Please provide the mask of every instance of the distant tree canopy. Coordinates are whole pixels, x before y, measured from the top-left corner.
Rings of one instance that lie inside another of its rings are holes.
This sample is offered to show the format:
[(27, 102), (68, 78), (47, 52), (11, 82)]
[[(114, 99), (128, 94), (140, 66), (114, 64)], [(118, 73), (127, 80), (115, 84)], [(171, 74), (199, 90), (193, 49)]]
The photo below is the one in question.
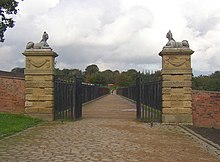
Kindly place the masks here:
[[(55, 69), (55, 71), (56, 77), (65, 80), (74, 80), (76, 76), (80, 75), (83, 79), (83, 82), (95, 84), (99, 84), (104, 86), (108, 84), (113, 84), (117, 86), (123, 87), (128, 86), (135, 84), (137, 71), (134, 69), (130, 69), (126, 71), (120, 72), (117, 70), (114, 71), (110, 70), (100, 71), (97, 65), (91, 64), (93, 65), (88, 65), (83, 72), (81, 70), (77, 69), (65, 69), (61, 70), (59, 69)], [(202, 75), (195, 77), (194, 76), (192, 80), (193, 82), (193, 86), (191, 87), (195, 90), (217, 91), (220, 91), (220, 71), (217, 71), (212, 74), (208, 76), (204, 76)], [(146, 71), (141, 73), (140, 74), (143, 81), (144, 82), (148, 82), (152, 81), (161, 80), (161, 71), (149, 72), (151, 71)], [(11, 72), (19, 74), (23, 74), (24, 72), (24, 68), (15, 68), (11, 70)]]
[(19, 75), (20, 74), (24, 74), (24, 68), (15, 67), (17, 68), (13, 68), (11, 71), (11, 72)]
[[(109, 84), (113, 84), (116, 86), (129, 86), (135, 84), (137, 72), (135, 69), (129, 69), (128, 71), (120, 72), (117, 70), (113, 71), (108, 69), (109, 70), (100, 71), (98, 66), (94, 64), (90, 65), (88, 65), (83, 72), (78, 69), (65, 69), (61, 70), (59, 69), (55, 69), (55, 73), (57, 78), (64, 80), (74, 80), (77, 75), (81, 75), (83, 79), (83, 82), (87, 83), (96, 84), (102, 85), (105, 86)], [(160, 71), (157, 71), (151, 74), (149, 72), (141, 73), (141, 75), (143, 79), (143, 81), (151, 81), (158, 80), (161, 78), (160, 73)], [(15, 70), (12, 71), (20, 71), (15, 69)]]
[[(129, 86), (135, 84), (136, 80), (137, 71), (134, 69), (130, 69), (126, 71), (120, 73), (117, 69), (116, 71), (108, 70), (110, 69), (100, 72), (98, 66), (93, 64), (86, 67), (85, 72), (83, 72), (83, 76), (84, 82), (88, 83), (105, 85), (109, 84), (113, 84), (119, 86)], [(161, 79), (160, 71), (156, 71), (156, 72), (151, 74), (149, 73), (141, 73), (141, 75), (144, 81), (150, 81), (157, 80)]]
[(85, 74), (88, 75), (94, 74), (100, 71), (99, 70), (99, 69), (97, 65), (93, 64), (88, 66), (87, 66), (85, 70)]
[(77, 75), (82, 75), (82, 72), (78, 69), (65, 69), (61, 70), (59, 69), (55, 69), (55, 74), (58, 79), (67, 80), (74, 80)]
[(14, 24), (15, 22), (12, 17), (8, 16), (10, 15), (14, 15), (17, 14), (18, 8), (17, 10), (18, 2), (14, 0), (1, 0), (0, 3), (0, 20), (1, 18), (0, 25), (0, 42), (4, 42), (4, 32), (8, 29), (6, 28), (10, 28), (14, 27)]
[(202, 75), (195, 77), (193, 77), (193, 88), (194, 90), (198, 90), (215, 91), (220, 91), (220, 71), (217, 71), (208, 76), (204, 76)]

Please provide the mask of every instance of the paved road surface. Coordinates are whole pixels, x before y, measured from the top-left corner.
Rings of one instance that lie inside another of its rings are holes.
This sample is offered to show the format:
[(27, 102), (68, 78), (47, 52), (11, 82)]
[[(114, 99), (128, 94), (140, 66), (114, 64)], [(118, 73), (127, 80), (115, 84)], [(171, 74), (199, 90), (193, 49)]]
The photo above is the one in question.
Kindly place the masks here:
[(135, 105), (122, 98), (115, 95), (108, 95), (108, 96), (84, 106), (83, 111), (83, 119), (75, 122), (64, 122), (63, 124), (59, 122), (54, 122), (46, 123), (36, 127), (27, 130), (23, 132), (0, 141), (0, 162), (10, 161), (11, 162), (18, 161), (23, 162), (27, 161), (46, 162), (50, 161), (89, 162), (97, 161), (110, 162), (163, 162), (214, 162), (220, 161), (216, 157), (210, 154), (203, 149), (194, 141), (190, 137), (183, 133), (179, 127), (156, 124), (152, 129), (148, 124), (135, 121)]

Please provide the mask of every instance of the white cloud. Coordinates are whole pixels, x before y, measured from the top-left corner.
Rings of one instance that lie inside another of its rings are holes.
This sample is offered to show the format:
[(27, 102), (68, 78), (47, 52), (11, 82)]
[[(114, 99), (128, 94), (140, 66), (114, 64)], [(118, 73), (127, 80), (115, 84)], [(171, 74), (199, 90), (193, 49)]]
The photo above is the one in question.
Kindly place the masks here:
[(196, 73), (208, 73), (216, 71), (220, 69), (219, 63), (220, 59), (220, 55), (218, 54), (220, 49), (220, 42), (218, 39), (220, 36), (220, 9), (219, 2), (217, 1), (198, 1), (194, 0), (196, 1), (187, 1), (184, 6), (182, 10), (183, 16), (186, 20), (187, 24), (186, 25), (187, 30), (186, 31), (186, 35), (188, 36), (191, 43), (191, 47), (195, 52), (192, 56), (192, 66), (194, 71), (199, 71)]
[(2, 47), (0, 47), (0, 54), (3, 54), (3, 56), (1, 56), (0, 62), (1, 70), (11, 70), (12, 66), (13, 68), (17, 66), (19, 67), (23, 67), (22, 64), (24, 63), (23, 59), (22, 59), (18, 57), (15, 48), (16, 50), (16, 48), (12, 46), (8, 46), (6, 45)]
[(59, 3), (59, 0), (36, 0), (38, 1), (34, 0), (30, 0), (26, 1), (23, 2), (21, 0), (19, 3), (19, 12), (18, 14), (22, 17), (35, 17), (40, 15), (41, 14), (45, 14), (43, 13), (48, 12), (49, 9), (54, 7), (55, 6)]
[(193, 30), (198, 36), (206, 34), (208, 31), (213, 30), (215, 29), (216, 25), (218, 25), (220, 21), (220, 8), (217, 1), (200, 1), (196, 0), (194, 1), (190, 1), (186, 2), (182, 11), (187, 21), (187, 26)]
[[(158, 54), (167, 41), (165, 36), (168, 30), (172, 30), (175, 40), (180, 41), (186, 38), (189, 42), (191, 47), (195, 52), (192, 56), (192, 68), (199, 73), (203, 73), (212, 72), (220, 69), (219, 63), (220, 59), (219, 51), (220, 43), (218, 39), (220, 36), (220, 8), (219, 1), (215, 0), (211, 1), (205, 0), (201, 1), (195, 0), (181, 0), (183, 1), (169, 0), (165, 1), (157, 0), (152, 1), (148, 0), (104, 0), (41, 0), (37, 1), (33, 0), (25, 1), (19, 3), (20, 10), (16, 18), (16, 26), (6, 32), (6, 41), (1, 45), (0, 49), (1, 55), (5, 58), (1, 62), (0, 69), (10, 69), (16, 66), (21, 66), (21, 61), (14, 61), (14, 59), (19, 60), (23, 60), (22, 53), (27, 42), (31, 40), (37, 43), (41, 38), (41, 34), (46, 30), (50, 37), (48, 41), (50, 45), (59, 55), (56, 66), (62, 68), (79, 68), (84, 70), (87, 65), (93, 63), (97, 64), (101, 69), (126, 70), (132, 68), (139, 70), (149, 69), (153, 70), (161, 68), (161, 59)], [(6, 63), (8, 59), (10, 64)]]

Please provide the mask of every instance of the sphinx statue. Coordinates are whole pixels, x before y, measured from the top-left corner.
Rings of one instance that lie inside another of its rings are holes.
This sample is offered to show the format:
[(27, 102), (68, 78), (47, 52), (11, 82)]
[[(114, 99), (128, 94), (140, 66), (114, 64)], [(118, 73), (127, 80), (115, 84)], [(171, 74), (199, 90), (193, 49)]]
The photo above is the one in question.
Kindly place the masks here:
[(183, 40), (182, 42), (176, 42), (173, 38), (171, 31), (169, 29), (169, 31), (166, 36), (168, 39), (168, 43), (163, 47), (166, 48), (189, 48), (189, 44), (187, 40)]
[(45, 31), (42, 36), (42, 38), (40, 42), (39, 43), (35, 43), (31, 41), (27, 43), (26, 48), (27, 49), (51, 49), (47, 42), (47, 41), (49, 37), (49, 36)]

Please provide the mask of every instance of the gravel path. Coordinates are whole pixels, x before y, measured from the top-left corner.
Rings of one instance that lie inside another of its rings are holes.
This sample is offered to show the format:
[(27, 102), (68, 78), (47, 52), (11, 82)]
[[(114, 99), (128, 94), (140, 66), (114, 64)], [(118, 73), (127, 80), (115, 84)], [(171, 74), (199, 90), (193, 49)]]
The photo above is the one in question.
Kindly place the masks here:
[(190, 137), (183, 133), (180, 127), (157, 124), (152, 128), (147, 124), (135, 121), (135, 105), (122, 98), (115, 95), (108, 95), (108, 96), (84, 106), (83, 111), (83, 119), (75, 122), (66, 122), (62, 123), (58, 122), (49, 122), (27, 130), (15, 135), (0, 141), (0, 162), (11, 161), (18, 161), (23, 162), (27, 161), (46, 162), (50, 161), (91, 162), (95, 161), (112, 162), (144, 162), (148, 161), (175, 162), (179, 161), (184, 162), (196, 161), (203, 162), (216, 162), (220, 160), (215, 156), (214, 156), (205, 151), (202, 147)]

